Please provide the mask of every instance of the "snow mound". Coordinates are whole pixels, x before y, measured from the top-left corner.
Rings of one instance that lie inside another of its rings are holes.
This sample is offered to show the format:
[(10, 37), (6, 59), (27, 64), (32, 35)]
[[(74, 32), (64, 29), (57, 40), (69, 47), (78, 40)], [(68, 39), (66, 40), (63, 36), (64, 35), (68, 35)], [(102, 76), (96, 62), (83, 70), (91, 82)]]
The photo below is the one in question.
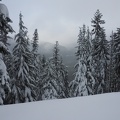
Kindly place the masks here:
[(7, 7), (3, 4), (0, 3), (0, 14), (4, 14), (5, 18), (8, 17), (9, 19), (9, 13)]
[(38, 102), (26, 103), (22, 104), (12, 105), (0, 106), (0, 120), (119, 120), (120, 118), (120, 93), (113, 93), (111, 94), (107, 94), (90, 96), (86, 97), (80, 97), (67, 99), (57, 100), (53, 100)]

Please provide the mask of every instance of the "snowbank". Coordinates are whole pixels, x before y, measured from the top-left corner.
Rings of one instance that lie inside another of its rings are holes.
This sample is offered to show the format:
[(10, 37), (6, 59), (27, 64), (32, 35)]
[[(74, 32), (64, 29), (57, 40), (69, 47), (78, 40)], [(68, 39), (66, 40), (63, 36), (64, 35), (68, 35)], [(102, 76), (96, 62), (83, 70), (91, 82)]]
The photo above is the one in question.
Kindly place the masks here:
[(9, 19), (9, 13), (7, 7), (5, 5), (0, 3), (0, 15), (1, 13), (5, 15), (5, 19), (7, 16)]
[(0, 120), (120, 120), (120, 93), (112, 93), (112, 94), (94, 95), (96, 96), (80, 97), (67, 99), (59, 100), (53, 100), (38, 102), (28, 103), (13, 105), (0, 106)]

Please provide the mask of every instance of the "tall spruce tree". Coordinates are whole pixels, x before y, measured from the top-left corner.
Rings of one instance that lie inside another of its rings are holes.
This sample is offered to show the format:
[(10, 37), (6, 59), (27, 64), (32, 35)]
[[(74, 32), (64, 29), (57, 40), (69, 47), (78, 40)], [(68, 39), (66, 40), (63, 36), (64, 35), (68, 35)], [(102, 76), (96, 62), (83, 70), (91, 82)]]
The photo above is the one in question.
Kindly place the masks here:
[(106, 21), (102, 20), (101, 19), (103, 15), (102, 15), (98, 9), (97, 11), (94, 16), (94, 17), (91, 22), (92, 22), (93, 29), (92, 31), (94, 36), (93, 37), (93, 49), (92, 53), (93, 52), (92, 54), (94, 63), (93, 62), (94, 73), (96, 74), (94, 74), (96, 81), (95, 88), (95, 92), (96, 94), (106, 92), (105, 88), (105, 84), (107, 80), (106, 76), (107, 68), (108, 53), (108, 41), (106, 40), (106, 36), (105, 31), (103, 27), (101, 27), (101, 24), (104, 24), (105, 22)]
[(115, 78), (113, 85), (114, 83), (114, 90), (115, 92), (120, 91), (120, 28), (117, 28), (117, 32), (115, 33), (114, 34), (114, 39), (113, 46), (114, 44), (113, 48), (113, 52), (114, 56), (113, 55), (114, 61), (114, 69), (116, 76), (116, 80)]
[(33, 75), (31, 76), (35, 79), (35, 83), (37, 87), (36, 89), (36, 93), (38, 93), (38, 89), (39, 89), (37, 85), (40, 79), (40, 74), (41, 70), (40, 72), (41, 66), (38, 64), (41, 64), (40, 55), (38, 53), (38, 45), (39, 47), (38, 42), (39, 38), (38, 37), (38, 33), (36, 28), (33, 35), (32, 49), (31, 54), (32, 52), (32, 57), (31, 55), (32, 60), (32, 64), (34, 67), (32, 71), (33, 71)]
[(41, 61), (41, 62), (43, 69), (46, 65), (46, 60), (47, 62), (45, 55), (43, 55)]
[(47, 70), (48, 66), (48, 63), (44, 55), (42, 57), (39, 55), (37, 60), (38, 62), (37, 61), (38, 65), (38, 68), (37, 66), (38, 70), (38, 76), (39, 80), (37, 82), (37, 100), (39, 100), (48, 99), (42, 96), (44, 93), (44, 86), (45, 88), (44, 84), (46, 83), (46, 79), (48, 74), (47, 75), (48, 70), (47, 72), (48, 68)]
[(38, 51), (38, 39), (39, 41), (37, 29), (35, 29), (33, 36), (32, 48), (32, 52), (35, 53), (39, 52)]
[[(8, 74), (6, 66), (3, 59), (4, 55), (9, 54), (9, 51), (7, 47), (7, 43), (6, 45), (8, 38), (8, 33), (10, 33), (14, 32), (14, 31), (10, 25), (9, 22), (12, 22), (8, 15), (8, 11), (6, 6), (3, 4), (1, 4), (1, 8), (0, 19), (0, 105), (6, 104), (6, 98), (10, 92), (11, 91), (10, 86), (10, 78)], [(4, 8), (4, 11), (2, 11), (2, 8)]]
[(110, 53), (110, 57), (109, 64), (109, 73), (108, 78), (109, 76), (108, 88), (108, 92), (114, 92), (115, 90), (116, 76), (115, 69), (114, 69), (116, 62), (115, 64), (114, 55), (114, 47), (115, 49), (114, 44), (114, 37), (115, 33), (114, 35), (113, 31), (110, 37), (111, 39), (109, 43), (110, 43), (109, 46), (110, 51), (109, 49)]
[(58, 98), (64, 98), (66, 97), (65, 93), (65, 90), (67, 90), (65, 86), (66, 85), (68, 84), (64, 84), (68, 81), (67, 76), (67, 67), (63, 64), (62, 59), (59, 53), (60, 49), (59, 48), (59, 44), (57, 40), (53, 50), (53, 56), (51, 60), (52, 60), (53, 68), (55, 72), (56, 78), (55, 77), (57, 84), (58, 97), (59, 96)]
[(92, 76), (91, 65), (91, 42), (89, 29), (88, 28), (86, 32), (86, 28), (84, 24), (83, 27), (79, 29), (81, 30), (80, 31), (78, 37), (78, 42), (77, 40), (78, 46), (75, 48), (77, 48), (76, 55), (78, 61), (76, 65), (75, 64), (75, 69), (76, 71), (74, 80), (70, 83), (71, 91), (70, 90), (71, 96), (83, 96), (91, 94), (93, 94), (92, 88), (93, 88), (94, 81), (94, 77)]
[(60, 66), (60, 73), (63, 80), (62, 91), (63, 91), (62, 94), (62, 98), (66, 98), (70, 97), (70, 95), (69, 88), (70, 90), (69, 85), (68, 72), (67, 67), (63, 62), (62, 58), (61, 57)]
[(53, 50), (53, 57), (49, 60), (48, 61), (46, 64), (45, 66), (44, 64), (44, 71), (45, 69), (43, 80), (43, 88), (44, 92), (43, 92), (44, 94), (42, 95), (42, 99), (49, 99), (60, 98), (64, 98), (68, 96), (66, 95), (67, 93), (68, 92), (66, 87), (64, 86), (67, 86), (67, 72), (66, 67), (63, 63), (59, 54), (59, 45), (57, 40)]
[(32, 77), (31, 78), (31, 73), (33, 68), (31, 58), (31, 54), (29, 48), (29, 43), (28, 39), (29, 41), (27, 34), (27, 29), (24, 25), (23, 21), (22, 20), (22, 15), (20, 12), (19, 19), (19, 32), (15, 37), (16, 42), (16, 46), (13, 49), (13, 68), (14, 66), (13, 70), (14, 74), (13, 78), (14, 82), (12, 88), (13, 99), (13, 103), (17, 103), (26, 102), (34, 101), (35, 99), (33, 87), (34, 87), (34, 81)]
[(46, 61), (46, 63), (44, 67), (44, 71), (42, 75), (42, 79), (40, 83), (41, 89), (40, 93), (41, 91), (41, 96), (39, 98), (43, 99), (41, 100), (52, 99), (57, 99), (58, 98), (58, 94), (57, 90), (58, 92), (57, 86), (56, 75), (53, 68), (51, 60), (47, 60), (49, 61)]
[(91, 94), (93, 95), (94, 94), (94, 90), (95, 80), (93, 72), (94, 71), (93, 67), (93, 63), (92, 50), (92, 35), (89, 29), (89, 26), (86, 31), (86, 40), (85, 44), (86, 52), (86, 56), (85, 60), (86, 60), (87, 71), (86, 71), (87, 85), (88, 95), (92, 95)]

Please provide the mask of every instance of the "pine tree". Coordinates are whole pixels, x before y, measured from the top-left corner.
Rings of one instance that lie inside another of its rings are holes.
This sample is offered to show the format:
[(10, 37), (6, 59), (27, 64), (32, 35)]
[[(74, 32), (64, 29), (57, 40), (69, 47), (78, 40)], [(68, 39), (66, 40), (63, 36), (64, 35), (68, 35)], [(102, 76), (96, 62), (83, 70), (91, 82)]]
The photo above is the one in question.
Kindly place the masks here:
[(35, 29), (35, 31), (33, 35), (35, 35), (33, 37), (32, 50), (32, 51), (34, 54), (38, 52), (38, 39), (39, 41), (37, 29)]
[[(39, 38), (38, 37), (38, 33), (36, 28), (35, 31), (33, 35), (32, 49), (31, 54), (32, 52), (32, 57), (31, 55), (32, 60), (32, 64), (34, 67), (32, 71), (33, 71), (33, 75), (32, 75), (35, 80), (35, 84), (37, 85), (40, 79), (40, 73), (41, 75), (40, 71), (41, 73), (40, 69), (42, 68), (38, 68), (41, 66), (38, 64), (41, 64), (40, 59), (40, 55), (38, 53), (38, 45), (39, 47), (38, 42)], [(36, 93), (38, 93), (38, 88), (36, 88)]]
[[(34, 78), (38, 78), (36, 80), (36, 85), (37, 87), (36, 92), (37, 94), (36, 99), (38, 100), (42, 100), (42, 94), (45, 94), (43, 93), (42, 92), (42, 88), (44, 81), (44, 76), (46, 72), (45, 67), (46, 69), (47, 63), (47, 62), (45, 58), (44, 56), (44, 58), (39, 55), (38, 55), (36, 60), (37, 62), (36, 66), (37, 64), (36, 69), (36, 76), (38, 76)], [(43, 59), (44, 59), (45, 60), (43, 60)], [(44, 64), (43, 62), (44, 61)]]
[(103, 15), (99, 12), (101, 11), (97, 10), (94, 16), (94, 17), (91, 22), (93, 25), (92, 25), (94, 29), (92, 31), (94, 35), (95, 33), (95, 43), (97, 41), (101, 32), (102, 27), (99, 25), (104, 24), (106, 23), (104, 22), (106, 21), (102, 20), (101, 19)]
[(109, 42), (109, 55), (110, 53), (109, 57), (108, 68), (108, 73), (109, 71), (108, 76), (108, 80), (107, 87), (107, 91), (110, 92), (114, 91), (114, 83), (113, 85), (115, 77), (114, 74), (115, 76), (114, 69), (114, 65), (113, 52), (113, 48), (114, 38), (114, 34), (113, 31), (110, 37), (111, 38)]
[(4, 55), (4, 59), (7, 69), (8, 72), (11, 79), (12, 74), (13, 74), (11, 70), (12, 66), (13, 58), (12, 54), (9, 53), (9, 54)]
[(92, 51), (93, 53), (92, 54), (94, 63), (93, 68), (94, 66), (94, 73), (95, 73), (94, 75), (96, 80), (95, 91), (96, 94), (106, 92), (105, 87), (105, 82), (107, 81), (106, 78), (107, 66), (108, 54), (109, 56), (108, 49), (108, 41), (106, 40), (106, 36), (104, 28), (99, 25), (106, 23), (104, 22), (106, 21), (102, 20), (101, 19), (103, 15), (102, 15), (98, 9), (97, 12), (95, 14), (94, 19), (91, 20), (93, 21), (91, 21), (93, 25), (92, 26), (94, 27), (93, 32), (92, 30), (94, 36), (93, 41), (93, 51)]
[(32, 51), (32, 56), (31, 56), (33, 63), (32, 61), (34, 68), (33, 70), (34, 72), (33, 76), (37, 82), (39, 78), (39, 76), (38, 74), (41, 74), (37, 71), (39, 71), (38, 68), (39, 70), (38, 65), (38, 63), (40, 56), (38, 53), (38, 45), (39, 47), (38, 42), (39, 38), (38, 40), (38, 33), (36, 28), (35, 31), (33, 35), (33, 41), (32, 45), (32, 49), (31, 53)]
[(86, 59), (85, 57), (86, 61), (87, 71), (86, 71), (87, 85), (88, 95), (92, 95), (91, 94), (93, 95), (94, 94), (94, 90), (95, 80), (93, 72), (94, 68), (93, 70), (93, 63), (92, 59), (93, 61), (92, 54), (92, 35), (89, 29), (89, 28), (88, 26), (86, 33), (86, 40), (85, 44), (86, 52)]
[(42, 58), (39, 54), (37, 58), (38, 68), (37, 66), (38, 70), (38, 73), (37, 71), (39, 80), (37, 82), (37, 91), (36, 89), (37, 96), (37, 100), (42, 100), (42, 94), (45, 94), (41, 92), (43, 92), (42, 89), (44, 82), (44, 77), (46, 76), (44, 76), (46, 72), (46, 69), (45, 69), (47, 65), (47, 59), (46, 61), (44, 54)]
[(56, 71), (56, 75), (58, 72), (58, 68), (59, 70), (58, 66), (59, 67), (60, 58), (59, 51), (60, 51), (58, 46), (59, 46), (58, 42), (57, 40), (53, 50), (53, 56), (52, 61), (54, 65)]
[(91, 69), (91, 51), (90, 34), (89, 30), (88, 28), (86, 32), (86, 28), (84, 24), (83, 27), (79, 29), (81, 30), (80, 31), (78, 37), (78, 42), (77, 40), (78, 46), (75, 48), (77, 48), (76, 55), (78, 61), (76, 65), (75, 64), (75, 69), (76, 71), (74, 80), (73, 80), (70, 84), (71, 92), (70, 90), (71, 96), (84, 96), (89, 94), (93, 94), (92, 88), (94, 83), (94, 77), (92, 76)]
[(120, 90), (120, 28), (117, 28), (117, 32), (115, 33), (114, 34), (114, 41), (113, 46), (114, 44), (113, 48), (114, 47), (113, 51), (114, 51), (113, 55), (114, 54), (113, 58), (114, 56), (114, 62), (115, 60), (114, 65), (115, 63), (114, 69), (116, 76), (116, 78), (114, 82), (114, 91), (116, 92)]
[(45, 55), (43, 55), (42, 58), (41, 62), (43, 69), (46, 65), (46, 61), (47, 62)]
[(67, 97), (65, 94), (65, 90), (67, 93), (66, 89), (67, 90), (65, 86), (66, 85), (67, 85), (68, 80), (67, 76), (68, 78), (67, 73), (67, 67), (63, 64), (62, 59), (59, 53), (60, 49), (59, 48), (59, 44), (57, 40), (53, 50), (53, 56), (51, 60), (52, 60), (53, 67), (55, 72), (57, 85), (58, 97), (59, 98), (63, 98)]
[(67, 65), (66, 67), (63, 63), (63, 61), (61, 57), (60, 66), (60, 70), (59, 68), (60, 72), (62, 78), (60, 79), (63, 79), (62, 91), (63, 91), (62, 98), (66, 98), (70, 97), (70, 95), (69, 88), (70, 90), (69, 85), (68, 74)]
[(6, 6), (4, 5), (2, 6), (6, 8), (6, 10), (4, 10), (4, 13), (0, 13), (0, 104), (2, 105), (7, 103), (5, 103), (6, 99), (6, 98), (10, 92), (11, 91), (9, 83), (10, 83), (10, 78), (8, 74), (6, 66), (3, 59), (4, 55), (9, 54), (9, 51), (6, 45), (8, 37), (8, 35), (7, 37), (8, 33), (13, 33), (14, 31), (10, 25), (9, 22), (12, 22), (10, 18), (8, 17), (10, 16), (5, 16), (5, 14), (8, 14), (8, 11)]
[(52, 64), (51, 60), (49, 60), (45, 63), (47, 64), (44, 66), (44, 71), (42, 76), (41, 85), (41, 98), (42, 100), (49, 99), (57, 99), (58, 98), (57, 85), (56, 77)]
[[(53, 50), (53, 57), (50, 59), (44, 64), (43, 63), (44, 68), (44, 72), (42, 76), (43, 76), (42, 79), (43, 79), (42, 86), (43, 84), (42, 89), (43, 93), (42, 95), (42, 99), (48, 99), (63, 98), (68, 97), (68, 89), (66, 87), (68, 85), (67, 81), (68, 83), (68, 78), (67, 78), (68, 76), (66, 67), (63, 63), (59, 54), (59, 45), (57, 41), (56, 42), (56, 43)], [(44, 59), (43, 60), (44, 62)]]
[(19, 32), (15, 37), (16, 42), (16, 46), (13, 49), (13, 69), (14, 75), (12, 79), (14, 80), (14, 82), (12, 88), (12, 93), (14, 97), (13, 98), (13, 103), (28, 102), (36, 100), (34, 99), (35, 97), (33, 88), (34, 86), (34, 81), (31, 75), (33, 67), (32, 64), (31, 58), (31, 54), (29, 48), (29, 43), (27, 33), (27, 29), (24, 25), (24, 24), (22, 20), (22, 15), (20, 12), (19, 19), (20, 19), (19, 24)]

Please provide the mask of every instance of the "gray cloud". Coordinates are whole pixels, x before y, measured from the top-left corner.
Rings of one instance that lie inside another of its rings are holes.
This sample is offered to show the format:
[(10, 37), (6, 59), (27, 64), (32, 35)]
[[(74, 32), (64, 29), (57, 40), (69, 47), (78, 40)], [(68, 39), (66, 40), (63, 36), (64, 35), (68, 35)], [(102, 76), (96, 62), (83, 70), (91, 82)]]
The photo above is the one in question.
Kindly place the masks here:
[(39, 37), (41, 41), (46, 41), (54, 43), (57, 40), (60, 44), (69, 45), (73, 44), (73, 42), (76, 42), (78, 33), (79, 31), (79, 26), (81, 26), (84, 24), (91, 26), (91, 19), (98, 8), (101, 12), (103, 14), (103, 18), (106, 22), (105, 26), (108, 36), (112, 30), (116, 30), (117, 27), (120, 27), (119, 23), (120, 19), (119, 13), (120, 9), (119, 4), (120, 6), (120, 1), (118, 0), (20, 0), (22, 1), (14, 0), (11, 1), (5, 0), (1, 2), (6, 4), (9, 10), (11, 18), (12, 19), (14, 23), (12, 24), (13, 28), (17, 31), (18, 29), (18, 22), (19, 20), (18, 15), (21, 10), (24, 16), (23, 20), (25, 24), (28, 28), (30, 37), (32, 37), (35, 28), (38, 28), (39, 32)]

